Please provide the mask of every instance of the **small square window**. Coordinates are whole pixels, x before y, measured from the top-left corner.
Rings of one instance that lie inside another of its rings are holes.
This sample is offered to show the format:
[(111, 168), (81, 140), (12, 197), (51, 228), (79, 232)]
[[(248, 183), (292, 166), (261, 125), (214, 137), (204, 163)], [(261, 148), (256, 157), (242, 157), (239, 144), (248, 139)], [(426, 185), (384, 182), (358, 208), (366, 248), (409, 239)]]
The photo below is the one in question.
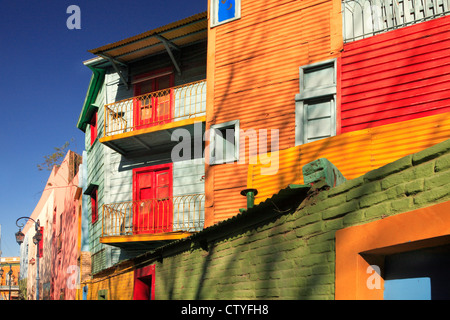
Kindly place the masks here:
[(214, 164), (231, 163), (239, 160), (239, 120), (236, 120), (228, 122), (211, 126), (210, 131), (210, 164)]
[(213, 27), (235, 20), (240, 18), (241, 10), (241, 0), (211, 0), (211, 27)]
[(100, 289), (102, 290), (98, 290), (98, 300), (108, 300), (108, 290), (106, 289)]
[(300, 93), (295, 96), (296, 104), (295, 110), (296, 116), (295, 139), (295, 145), (300, 145), (336, 135), (336, 82), (336, 59), (334, 59), (300, 67), (299, 79)]

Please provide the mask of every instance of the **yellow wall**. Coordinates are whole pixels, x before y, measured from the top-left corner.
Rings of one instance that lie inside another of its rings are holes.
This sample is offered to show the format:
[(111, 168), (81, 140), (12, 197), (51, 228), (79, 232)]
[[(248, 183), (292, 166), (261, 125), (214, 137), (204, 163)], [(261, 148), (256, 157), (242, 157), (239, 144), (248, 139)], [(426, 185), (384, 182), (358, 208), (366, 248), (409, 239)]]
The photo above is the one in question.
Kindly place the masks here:
[(303, 183), (302, 168), (305, 164), (320, 158), (326, 158), (337, 167), (347, 179), (352, 179), (405, 156), (419, 151), (450, 138), (450, 120), (449, 113), (436, 115), (387, 125), (348, 133), (283, 150), (278, 152), (278, 171), (268, 175), (261, 175), (261, 169), (265, 166), (260, 164), (249, 165), (249, 172), (247, 184), (249, 188), (255, 188), (259, 191), (254, 203), (259, 203), (292, 183)]
[(77, 291), (77, 300), (81, 300), (83, 296), (82, 292), (84, 285), (88, 286), (87, 300), (98, 300), (98, 294), (99, 290), (107, 290), (107, 300), (133, 300), (134, 280), (134, 268), (123, 266), (121, 267), (125, 269), (112, 271), (110, 273), (91, 280), (81, 284), (81, 288)]

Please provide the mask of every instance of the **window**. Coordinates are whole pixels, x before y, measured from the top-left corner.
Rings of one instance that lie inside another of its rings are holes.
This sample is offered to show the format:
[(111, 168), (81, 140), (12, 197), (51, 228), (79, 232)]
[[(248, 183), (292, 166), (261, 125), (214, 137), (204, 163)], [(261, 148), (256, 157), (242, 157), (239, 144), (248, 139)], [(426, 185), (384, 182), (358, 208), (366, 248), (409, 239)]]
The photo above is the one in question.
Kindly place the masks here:
[(296, 116), (295, 139), (295, 144), (300, 145), (336, 135), (336, 59), (326, 61), (306, 66), (300, 67), (300, 93), (296, 95), (296, 106), (295, 112)]
[(235, 20), (240, 18), (241, 10), (241, 0), (211, 0), (211, 27), (213, 27)]
[(97, 112), (95, 112), (92, 116), (90, 122), (89, 121), (90, 127), (90, 134), (91, 138), (90, 141), (91, 147), (95, 141), (97, 137)]
[(108, 290), (106, 289), (100, 289), (102, 290), (98, 290), (98, 300), (108, 300)]
[(90, 196), (91, 204), (91, 217), (92, 223), (95, 223), (98, 219), (98, 184), (94, 183), (90, 183), (84, 192), (85, 195), (89, 195)]
[(230, 163), (239, 160), (239, 120), (236, 120), (228, 122), (211, 126), (210, 131), (210, 164), (215, 164)]
[(83, 194), (90, 196), (91, 204), (91, 217), (92, 223), (95, 223), (98, 219), (98, 184), (96, 183), (89, 183), (88, 187), (86, 189)]
[(91, 205), (92, 219), (92, 223), (95, 223), (98, 219), (98, 188), (95, 188), (91, 194), (90, 196), (91, 198)]
[(38, 247), (39, 253), (39, 258), (42, 258), (43, 256), (43, 251), (44, 235), (44, 227), (41, 226), (40, 228), (40, 232), (42, 236), (41, 237), (41, 241), (40, 241), (38, 246), (40, 247)]
[(63, 213), (60, 214), (59, 225), (59, 233), (57, 237), (57, 248), (58, 254), (61, 251), (62, 247), (62, 242), (63, 222)]
[[(173, 72), (171, 68), (168, 68), (144, 74), (137, 77), (134, 81), (134, 96), (137, 97), (134, 102), (134, 126), (137, 128), (142, 128), (170, 122), (173, 116), (174, 100), (173, 96), (174, 76)], [(143, 95), (159, 91), (158, 94), (143, 96)]]

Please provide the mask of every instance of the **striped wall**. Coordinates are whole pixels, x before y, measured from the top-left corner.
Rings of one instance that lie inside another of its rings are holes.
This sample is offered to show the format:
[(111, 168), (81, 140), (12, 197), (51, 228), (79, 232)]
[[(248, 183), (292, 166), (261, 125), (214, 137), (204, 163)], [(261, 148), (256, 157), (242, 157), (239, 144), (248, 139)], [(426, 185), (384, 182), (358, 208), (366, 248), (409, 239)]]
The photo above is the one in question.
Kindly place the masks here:
[(450, 112), (450, 93), (449, 89), (450, 73), (450, 15), (440, 18), (420, 23), (371, 37), (366, 39), (345, 44), (341, 62), (341, 126), (341, 132), (347, 132), (446, 112)]
[(435, 115), (351, 132), (280, 151), (278, 155), (278, 165), (272, 164), (273, 169), (272, 174), (262, 175), (260, 170), (265, 167), (259, 164), (249, 166), (249, 172), (248, 187), (255, 188), (259, 191), (254, 202), (259, 203), (292, 183), (303, 183), (302, 166), (318, 158), (326, 158), (334, 164), (347, 179), (352, 179), (360, 176), (372, 170), (405, 156), (425, 149), (450, 138), (450, 113)]
[[(104, 158), (106, 149), (98, 140), (103, 134), (104, 112), (98, 112), (97, 119), (97, 130), (98, 136), (96, 141), (91, 145), (90, 130), (90, 125), (87, 126), (85, 137), (85, 142), (86, 158), (83, 160), (87, 162), (87, 185), (94, 183), (98, 184), (98, 209), (105, 203), (104, 195), (105, 191), (104, 178), (104, 172), (105, 168), (104, 163)], [(89, 250), (92, 255), (92, 272), (94, 273), (100, 271), (105, 265), (105, 246), (98, 241), (101, 234), (101, 214), (99, 214), (99, 218), (97, 222), (92, 225), (92, 217), (90, 196), (84, 194), (83, 198), (83, 202), (87, 201), (89, 230)], [(102, 106), (105, 104), (107, 92), (104, 84), (99, 93), (95, 102), (96, 106)]]
[[(212, 125), (239, 119), (241, 130), (279, 129), (279, 149), (285, 149), (295, 146), (295, 95), (299, 93), (299, 67), (305, 65), (337, 57), (342, 47), (341, 4), (339, 0), (310, 0), (304, 1), (271, 0), (263, 2), (251, 1), (242, 1), (240, 19), (210, 29), (208, 36), (208, 97), (206, 130)], [(239, 192), (246, 187), (247, 164), (222, 164), (224, 165), (206, 166), (207, 188), (211, 193), (207, 195), (207, 225), (213, 224), (237, 214), (239, 208), (245, 207), (246, 199)]]

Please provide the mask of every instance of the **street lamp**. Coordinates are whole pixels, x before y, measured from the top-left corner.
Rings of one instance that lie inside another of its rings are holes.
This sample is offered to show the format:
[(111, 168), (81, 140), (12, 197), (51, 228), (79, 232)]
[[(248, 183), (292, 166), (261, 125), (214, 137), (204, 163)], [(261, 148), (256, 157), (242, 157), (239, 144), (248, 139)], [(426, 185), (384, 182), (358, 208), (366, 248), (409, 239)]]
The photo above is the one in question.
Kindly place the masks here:
[(33, 243), (37, 246), (36, 261), (36, 300), (39, 300), (39, 243), (42, 239), (42, 235), (40, 231), (40, 224), (39, 220), (35, 221), (35, 220), (29, 217), (21, 217), (16, 220), (16, 227), (17, 225), (19, 227), (19, 231), (15, 234), (16, 240), (16, 242), (20, 245), (23, 243), (25, 235), (21, 232), (21, 230), (24, 226), (24, 224), (18, 224), (19, 220), (24, 219), (30, 220), (34, 222), (35, 224), (35, 229), (36, 233), (34, 237), (33, 238)]

